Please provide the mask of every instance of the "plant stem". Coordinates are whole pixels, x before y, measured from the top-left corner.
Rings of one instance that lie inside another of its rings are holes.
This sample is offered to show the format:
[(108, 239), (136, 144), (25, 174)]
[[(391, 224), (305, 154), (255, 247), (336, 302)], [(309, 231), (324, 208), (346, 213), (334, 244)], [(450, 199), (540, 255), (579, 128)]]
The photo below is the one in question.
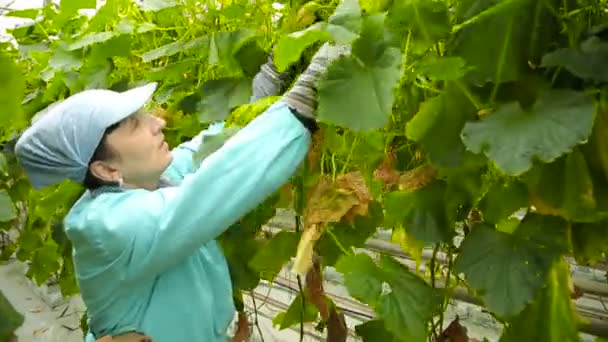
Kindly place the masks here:
[(259, 325), (258, 316), (258, 312), (253, 289), (250, 293), (252, 300), (254, 308), (254, 324), (255, 324), (259, 334), (260, 334), (261, 341), (264, 342), (264, 339), (262, 331), (260, 326)]
[[(301, 277), (298, 273), (297, 279), (299, 291), (302, 301), (301, 309), (300, 314), (300, 342), (304, 341), (303, 340), (304, 334), (304, 320), (305, 304), (305, 300), (304, 293), (301, 280)], [(296, 232), (300, 232), (301, 224), (300, 215), (296, 214), (295, 218)], [(303, 191), (301, 181), (297, 186), (298, 195), (301, 195)], [(300, 202), (303, 199), (299, 198)]]
[[(431, 285), (434, 290), (436, 287), (435, 274), (436, 260), (436, 256), (439, 248), (439, 244), (436, 244), (433, 250), (433, 252), (432, 257), (430, 261)], [(435, 324), (433, 324), (432, 333), (434, 340), (437, 341), (438, 337), (441, 332), (441, 327), (442, 327), (439, 323), (439, 333)], [(442, 321), (442, 317), (443, 315), (441, 313), (440, 322)]]
[(326, 229), (325, 232), (330, 235), (330, 236), (334, 241), (340, 250), (346, 255), (352, 255), (352, 252), (349, 252), (341, 243), (333, 233), (330, 229)]
[(300, 342), (303, 342), (304, 332), (304, 321), (305, 301), (304, 293), (303, 289), (300, 275), (297, 275), (298, 287), (299, 287), (300, 295), (302, 299), (301, 303), (302, 303), (301, 307), (300, 316)]

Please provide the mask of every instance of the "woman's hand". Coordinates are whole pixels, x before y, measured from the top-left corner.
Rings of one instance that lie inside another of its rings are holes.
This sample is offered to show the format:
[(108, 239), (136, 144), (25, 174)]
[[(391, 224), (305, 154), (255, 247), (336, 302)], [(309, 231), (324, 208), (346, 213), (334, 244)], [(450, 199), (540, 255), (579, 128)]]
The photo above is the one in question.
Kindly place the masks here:
[(298, 78), (295, 82), (293, 87), (285, 95), (285, 99), (289, 106), (297, 111), (301, 115), (312, 119), (315, 117), (315, 113), (317, 106), (317, 90), (318, 82), (325, 76), (328, 66), (340, 57), (347, 56), (351, 53), (349, 45), (330, 45), (330, 43), (325, 43), (317, 52), (313, 57), (308, 67)]

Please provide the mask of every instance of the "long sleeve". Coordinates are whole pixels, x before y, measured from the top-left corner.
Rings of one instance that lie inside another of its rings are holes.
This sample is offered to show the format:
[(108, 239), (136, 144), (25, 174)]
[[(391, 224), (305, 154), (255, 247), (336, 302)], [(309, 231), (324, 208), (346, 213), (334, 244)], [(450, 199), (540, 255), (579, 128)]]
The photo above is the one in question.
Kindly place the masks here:
[[(215, 152), (205, 159), (198, 170), (186, 176), (180, 186), (159, 189), (155, 191), (135, 190), (117, 194), (110, 194), (97, 200), (104, 202), (88, 210), (87, 225), (101, 227), (97, 239), (112, 263), (119, 267), (120, 277), (127, 282), (137, 281), (157, 275), (190, 256), (202, 246), (216, 238), (230, 226), (280, 188), (295, 172), (305, 157), (310, 143), (310, 133), (283, 102), (278, 102), (240, 131)], [(112, 215), (104, 214), (111, 211)]]

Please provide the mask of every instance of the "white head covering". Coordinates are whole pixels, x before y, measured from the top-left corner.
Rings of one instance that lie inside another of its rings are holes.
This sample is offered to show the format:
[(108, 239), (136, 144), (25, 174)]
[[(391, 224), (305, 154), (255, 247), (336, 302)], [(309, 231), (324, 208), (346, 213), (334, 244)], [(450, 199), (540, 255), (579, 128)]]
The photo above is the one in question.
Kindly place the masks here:
[(59, 183), (67, 179), (82, 183), (86, 174), (89, 162), (100, 142), (106, 129), (110, 126), (133, 114), (143, 107), (150, 100), (158, 84), (154, 82), (123, 92), (100, 89), (93, 89), (80, 92), (50, 106), (34, 118), (32, 125), (26, 129), (16, 143), (15, 150), (16, 155), (34, 188), (38, 189)]

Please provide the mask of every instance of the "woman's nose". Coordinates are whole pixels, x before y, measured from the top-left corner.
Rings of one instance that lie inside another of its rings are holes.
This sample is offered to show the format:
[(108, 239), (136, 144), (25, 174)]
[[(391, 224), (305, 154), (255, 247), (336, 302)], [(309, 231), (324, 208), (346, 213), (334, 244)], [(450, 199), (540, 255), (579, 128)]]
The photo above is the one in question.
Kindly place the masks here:
[(155, 133), (159, 133), (164, 129), (166, 125), (166, 121), (163, 119), (158, 117), (154, 117), (155, 122), (154, 129), (155, 129)]

